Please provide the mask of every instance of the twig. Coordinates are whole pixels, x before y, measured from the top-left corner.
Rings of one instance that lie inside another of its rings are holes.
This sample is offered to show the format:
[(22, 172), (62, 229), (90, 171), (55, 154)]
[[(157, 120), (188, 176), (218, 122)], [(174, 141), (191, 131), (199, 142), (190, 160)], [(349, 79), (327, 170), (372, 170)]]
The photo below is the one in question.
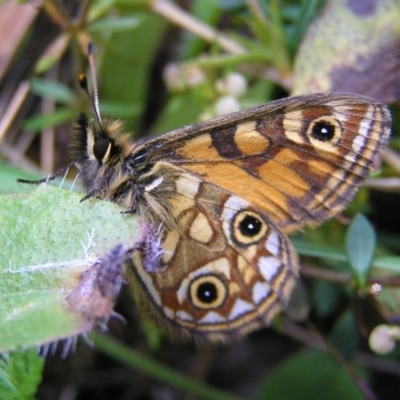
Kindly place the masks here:
[(321, 342), (323, 342), (326, 348), (334, 359), (345, 369), (355, 384), (359, 389), (365, 398), (367, 400), (377, 400), (377, 397), (373, 391), (369, 387), (361, 377), (354, 369), (350, 364), (335, 347), (331, 345), (327, 339), (310, 323), (308, 323), (310, 331), (311, 331), (318, 337)]
[(227, 37), (217, 30), (193, 17), (189, 14), (169, 1), (165, 0), (155, 0), (150, 3), (150, 9), (154, 12), (162, 16), (171, 22), (181, 27), (199, 37), (211, 43), (216, 43), (224, 50), (229, 53), (238, 54), (246, 53), (248, 51), (242, 45)]
[(321, 279), (332, 282), (339, 283), (347, 283), (345, 284), (351, 283), (352, 279), (352, 275), (349, 273), (338, 272), (320, 268), (306, 266), (302, 266), (300, 270), (301, 274), (304, 276)]
[(390, 178), (370, 178), (366, 179), (365, 184), (366, 187), (384, 192), (396, 193), (400, 193), (400, 178), (394, 177)]
[(386, 148), (382, 153), (382, 160), (385, 162), (398, 172), (400, 173), (400, 154), (397, 152), (389, 148)]
[(11, 100), (4, 113), (0, 121), (0, 142), (3, 140), (5, 135), (18, 113), (22, 105), (26, 99), (29, 93), (29, 83), (23, 80), (19, 85)]

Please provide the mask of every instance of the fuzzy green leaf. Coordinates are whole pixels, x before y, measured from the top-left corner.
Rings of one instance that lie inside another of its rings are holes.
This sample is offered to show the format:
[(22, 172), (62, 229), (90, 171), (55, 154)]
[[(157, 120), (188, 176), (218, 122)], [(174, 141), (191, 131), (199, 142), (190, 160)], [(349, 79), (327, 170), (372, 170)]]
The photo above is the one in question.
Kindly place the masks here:
[(11, 351), (20, 346), (25, 347), (38, 346), (89, 331), (94, 323), (67, 308), (66, 298), (77, 285), (82, 272), (88, 269), (95, 261), (117, 245), (123, 243), (128, 249), (137, 241), (138, 233), (136, 217), (129, 215), (121, 215), (121, 208), (110, 202), (91, 199), (81, 203), (81, 194), (53, 187), (49, 185), (41, 185), (32, 190), (17, 194), (0, 196), (0, 319), (1, 323), (0, 338), (0, 351)]

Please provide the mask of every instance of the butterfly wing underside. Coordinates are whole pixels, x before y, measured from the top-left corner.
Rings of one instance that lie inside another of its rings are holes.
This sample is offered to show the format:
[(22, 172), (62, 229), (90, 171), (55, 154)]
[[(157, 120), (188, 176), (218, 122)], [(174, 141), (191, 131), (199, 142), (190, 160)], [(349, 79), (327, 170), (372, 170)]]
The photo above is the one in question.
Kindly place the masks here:
[(82, 120), (78, 122), (71, 148), (77, 159), (88, 195), (117, 202), (130, 212), (138, 213), (148, 234), (142, 244), (136, 247), (131, 264), (132, 290), (139, 306), (173, 331), (199, 341), (228, 341), (269, 323), (275, 314), (285, 307), (298, 273), (297, 257), (286, 235), (307, 225), (316, 225), (340, 212), (353, 197), (356, 190), (372, 168), (375, 155), (389, 141), (390, 115), (385, 104), (357, 95), (332, 93), (301, 96), (289, 98), (182, 128), (143, 143), (131, 143), (120, 131), (119, 124), (103, 122), (97, 130)]
[[(266, 215), (238, 196), (229, 193), (192, 175), (184, 173), (175, 167), (161, 163), (158, 169), (158, 177), (176, 175), (175, 190), (167, 199), (174, 221), (161, 226), (160, 231), (162, 247), (162, 254), (158, 271), (148, 270), (147, 255), (139, 250), (134, 253), (133, 260), (135, 266), (132, 270), (135, 296), (138, 304), (144, 306), (147, 314), (152, 314), (181, 336), (191, 337), (197, 341), (223, 342), (239, 337), (256, 328), (268, 324), (275, 315), (285, 307), (296, 279), (298, 266), (297, 258), (287, 237), (269, 219)], [(159, 192), (166, 190), (160, 183)]]
[(307, 224), (314, 226), (340, 212), (353, 197), (356, 190), (372, 168), (374, 157), (388, 141), (391, 121), (389, 111), (385, 105), (371, 99), (356, 95), (331, 93), (293, 97), (182, 129), (165, 136), (164, 141), (155, 148), (154, 157), (178, 166), (230, 192), (238, 195), (266, 213), (284, 232), (292, 232)]

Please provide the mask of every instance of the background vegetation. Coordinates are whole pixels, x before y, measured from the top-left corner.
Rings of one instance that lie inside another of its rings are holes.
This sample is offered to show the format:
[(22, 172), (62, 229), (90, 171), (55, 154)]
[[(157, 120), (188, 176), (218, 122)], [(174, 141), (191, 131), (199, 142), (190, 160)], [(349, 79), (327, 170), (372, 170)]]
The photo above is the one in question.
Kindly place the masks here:
[[(78, 74), (87, 70), (86, 48), (90, 40), (95, 44), (102, 116), (124, 119), (126, 128), (135, 137), (162, 133), (226, 111), (249, 107), (291, 94), (341, 89), (374, 96), (383, 102), (399, 103), (400, 5), (397, 0), (374, 1), (198, 0), (171, 3), (164, 0), (134, 0), (64, 1), (46, 0), (41, 3), (17, 3), (11, 0), (0, 4), (0, 158), (0, 190), (4, 193), (27, 191), (27, 187), (15, 184), (16, 177), (41, 177), (70, 163), (67, 148), (70, 126), (79, 111), (91, 112), (87, 99), (76, 83)], [(131, 399), (226, 398), (325, 399), (392, 398), (399, 390), (398, 348), (384, 357), (372, 352), (368, 341), (372, 330), (378, 325), (398, 321), (399, 307), (400, 240), (399, 175), (400, 168), (397, 111), (393, 106), (394, 131), (390, 150), (382, 154), (380, 177), (371, 178), (342, 216), (294, 238), (296, 247), (302, 255), (302, 283), (286, 316), (279, 317), (273, 327), (254, 333), (241, 342), (218, 348), (197, 349), (171, 341), (140, 320), (126, 287), (122, 291), (115, 310), (127, 320), (111, 318), (108, 324), (109, 337), (96, 333), (92, 338), (95, 347), (79, 339), (75, 351), (68, 351), (71, 341), (61, 341), (58, 346), (44, 346), (45, 362), (32, 351), (15, 351), (0, 358), (0, 398), (15, 399)], [(386, 353), (399, 335), (396, 325), (390, 324), (377, 337), (377, 352)], [(9, 231), (1, 218), (2, 239)]]

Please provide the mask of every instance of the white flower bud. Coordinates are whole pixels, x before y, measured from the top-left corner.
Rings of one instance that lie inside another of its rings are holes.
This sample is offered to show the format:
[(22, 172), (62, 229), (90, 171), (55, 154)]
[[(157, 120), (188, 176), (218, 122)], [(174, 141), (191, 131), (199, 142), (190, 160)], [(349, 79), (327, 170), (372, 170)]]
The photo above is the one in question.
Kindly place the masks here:
[(204, 82), (206, 79), (204, 72), (200, 68), (196, 67), (182, 67), (177, 63), (168, 63), (164, 69), (163, 74), (163, 78), (165, 83), (167, 87), (170, 91), (177, 91), (186, 89), (188, 87), (192, 88)]
[(219, 116), (229, 114), (240, 110), (241, 108), (239, 103), (235, 97), (231, 96), (223, 96), (217, 100), (214, 107), (216, 116)]
[(226, 93), (238, 98), (242, 96), (247, 92), (248, 88), (247, 81), (244, 75), (235, 72), (230, 74), (226, 77)]
[(372, 283), (370, 290), (370, 294), (374, 296), (379, 296), (382, 290), (382, 286), (380, 284), (376, 283), (374, 283), (373, 285)]
[(185, 68), (185, 72), (187, 83), (189, 87), (193, 88), (206, 81), (206, 77), (203, 70), (197, 67), (192, 67), (188, 68)]
[(384, 355), (389, 353), (393, 351), (395, 347), (395, 341), (400, 339), (400, 327), (383, 324), (379, 325), (373, 329), (369, 337), (369, 348), (377, 354)]
[(168, 63), (165, 67), (163, 71), (163, 79), (169, 91), (177, 91), (185, 89), (185, 80), (181, 69), (177, 63)]
[(230, 74), (225, 77), (227, 78), (216, 80), (215, 87), (218, 93), (230, 95), (238, 98), (242, 96), (246, 93), (248, 88), (247, 81), (244, 75), (235, 72)]

